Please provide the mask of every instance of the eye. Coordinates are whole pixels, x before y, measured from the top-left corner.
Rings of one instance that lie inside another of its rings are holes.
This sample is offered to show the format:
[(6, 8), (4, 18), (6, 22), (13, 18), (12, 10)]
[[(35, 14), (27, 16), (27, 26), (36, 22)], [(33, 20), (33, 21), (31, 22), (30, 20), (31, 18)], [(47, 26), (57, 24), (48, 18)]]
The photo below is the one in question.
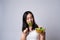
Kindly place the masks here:
[(30, 19), (33, 19), (31, 16)]
[(29, 18), (26, 19), (29, 20)]

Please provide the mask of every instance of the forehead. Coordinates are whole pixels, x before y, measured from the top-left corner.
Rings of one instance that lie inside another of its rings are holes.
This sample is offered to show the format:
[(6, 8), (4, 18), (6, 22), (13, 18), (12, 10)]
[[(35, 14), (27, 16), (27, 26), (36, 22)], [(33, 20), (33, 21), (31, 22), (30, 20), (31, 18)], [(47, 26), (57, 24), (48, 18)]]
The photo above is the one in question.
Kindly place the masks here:
[(29, 13), (27, 16), (28, 17), (26, 18), (31, 17), (33, 16)]

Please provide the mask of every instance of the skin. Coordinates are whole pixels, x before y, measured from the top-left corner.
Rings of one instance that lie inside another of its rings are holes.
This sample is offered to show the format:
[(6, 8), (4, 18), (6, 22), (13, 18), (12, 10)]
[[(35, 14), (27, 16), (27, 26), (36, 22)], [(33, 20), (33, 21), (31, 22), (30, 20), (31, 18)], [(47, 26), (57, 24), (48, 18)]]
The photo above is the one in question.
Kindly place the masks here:
[[(22, 40), (26, 40), (26, 37), (28, 32), (28, 28), (27, 28), (22, 32), (21, 39)], [(33, 23), (33, 19), (31, 14), (28, 14), (27, 17), (26, 21), (28, 25), (30, 21), (31, 22)], [(39, 33), (38, 38), (38, 40), (45, 40), (45, 32), (43, 33)], [(32, 27), (29, 27), (29, 31), (32, 31)]]

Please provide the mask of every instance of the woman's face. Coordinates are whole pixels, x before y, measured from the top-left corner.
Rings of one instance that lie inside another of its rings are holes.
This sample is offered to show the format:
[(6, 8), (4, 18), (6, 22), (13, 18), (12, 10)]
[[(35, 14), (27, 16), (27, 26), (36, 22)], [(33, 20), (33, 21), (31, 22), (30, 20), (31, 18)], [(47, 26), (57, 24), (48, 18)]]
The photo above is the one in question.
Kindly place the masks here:
[(27, 21), (27, 25), (30, 21), (31, 22), (33, 23), (33, 18), (31, 14), (29, 13), (27, 16), (26, 23)]

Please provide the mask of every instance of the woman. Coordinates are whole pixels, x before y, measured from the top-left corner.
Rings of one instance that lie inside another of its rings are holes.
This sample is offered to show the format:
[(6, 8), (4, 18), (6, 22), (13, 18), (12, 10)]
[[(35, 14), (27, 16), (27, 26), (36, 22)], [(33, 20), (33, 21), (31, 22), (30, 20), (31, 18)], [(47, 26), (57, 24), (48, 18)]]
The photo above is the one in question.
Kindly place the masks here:
[[(35, 28), (39, 28), (39, 27), (35, 22), (34, 17), (31, 11), (26, 11), (23, 16), (23, 24), (22, 31), (21, 40), (45, 40), (45, 32), (41, 33), (37, 33), (35, 29)], [(32, 25), (30, 27), (29, 24), (31, 21)]]

